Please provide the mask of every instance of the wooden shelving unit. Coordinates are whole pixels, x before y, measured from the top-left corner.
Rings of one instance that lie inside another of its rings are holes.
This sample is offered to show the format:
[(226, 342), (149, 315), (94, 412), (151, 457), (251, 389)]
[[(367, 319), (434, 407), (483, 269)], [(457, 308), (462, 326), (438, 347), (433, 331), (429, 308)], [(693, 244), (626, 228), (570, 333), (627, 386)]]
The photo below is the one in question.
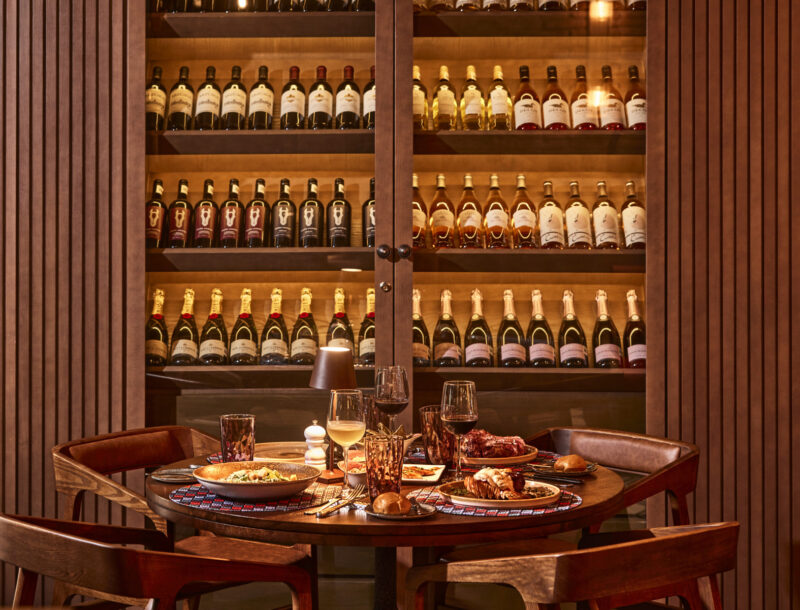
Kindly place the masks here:
[(610, 251), (594, 250), (590, 251), (550, 250), (460, 250), (442, 249), (440, 250), (418, 250), (413, 253), (414, 272), (451, 272), (518, 273), (522, 272), (541, 273), (645, 273), (645, 251)]
[(147, 252), (146, 266), (149, 271), (158, 272), (203, 272), (268, 271), (319, 271), (370, 270), (374, 269), (374, 248), (326, 248), (262, 248), (256, 249), (244, 248), (226, 249), (220, 248), (198, 249), (167, 249), (151, 250)]
[(148, 155), (195, 155), (204, 153), (218, 155), (266, 154), (305, 155), (312, 151), (321, 154), (370, 154), (374, 152), (374, 133), (370, 130), (341, 130), (291, 130), (235, 131), (231, 132), (219, 130), (206, 132), (192, 131), (181, 131), (148, 133), (146, 151)]
[(593, 131), (575, 131), (571, 130), (557, 131), (537, 130), (530, 132), (509, 131), (505, 132), (477, 131), (462, 131), (419, 133), (414, 135), (414, 155), (497, 155), (502, 154), (529, 155), (644, 155), (646, 139), (644, 132), (625, 131), (613, 132), (597, 130)]

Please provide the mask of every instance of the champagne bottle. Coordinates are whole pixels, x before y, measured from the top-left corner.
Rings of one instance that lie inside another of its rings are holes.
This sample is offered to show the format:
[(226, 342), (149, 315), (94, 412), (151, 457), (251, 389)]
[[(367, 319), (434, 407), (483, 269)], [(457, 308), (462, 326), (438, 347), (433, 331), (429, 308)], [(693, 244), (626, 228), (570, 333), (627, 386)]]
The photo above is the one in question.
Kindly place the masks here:
[(482, 90), (477, 81), (476, 69), (472, 64), (466, 67), (466, 80), (462, 89), (460, 105), (460, 110), (461, 128), (465, 130), (483, 130), (485, 127), (485, 117), (486, 111), (485, 102)]
[(244, 214), (244, 209), (239, 199), (239, 183), (238, 179), (231, 179), (229, 186), (229, 198), (220, 205), (220, 226), (219, 245), (223, 248), (233, 248), (242, 246), (242, 232), (241, 227)]
[(258, 363), (258, 336), (251, 311), (251, 292), (250, 288), (244, 288), (241, 294), (240, 311), (231, 333), (230, 344), (230, 360), (232, 365), (252, 365)]
[(334, 295), (334, 313), (327, 330), (326, 339), (326, 345), (329, 347), (348, 348), (353, 354), (354, 348), (354, 342), (353, 333), (345, 307), (345, 294), (343, 288), (336, 288)]
[(375, 231), (376, 227), (375, 206), (375, 177), (370, 179), (370, 193), (369, 197), (362, 205), (362, 245), (368, 247), (375, 247)]
[(162, 198), (163, 192), (163, 184), (161, 179), (154, 179), (153, 184), (152, 198), (146, 203), (146, 248), (163, 248), (167, 241), (167, 227), (168, 223), (166, 222), (167, 208)]
[(311, 308), (312, 294), (310, 288), (303, 288), (301, 292), (301, 299), (300, 312), (292, 331), (291, 338), (291, 349), (290, 365), (313, 365), (318, 351), (319, 339)]
[(271, 129), (274, 111), (274, 89), (268, 79), (268, 67), (262, 64), (258, 71), (258, 78), (257, 82), (253, 84), (249, 92), (248, 127), (253, 130), (258, 130)]
[(366, 310), (365, 315), (358, 333), (358, 364), (365, 366), (375, 365), (375, 288), (368, 288), (366, 292)]
[(626, 128), (625, 121), (625, 109), (622, 96), (613, 84), (612, 71), (609, 65), (602, 66), (603, 94), (599, 109), (600, 123), (602, 129), (611, 130), (621, 130)]
[(166, 89), (161, 81), (162, 77), (162, 68), (159, 66), (154, 66), (152, 74), (152, 78), (145, 91), (145, 130), (163, 130), (165, 126), (165, 120), (167, 97)]
[(167, 129), (172, 130), (189, 130), (192, 126), (192, 115), (194, 103), (194, 90), (188, 82), (189, 72), (189, 68), (183, 65), (179, 71), (179, 80), (172, 86), (169, 96), (169, 106), (167, 120)]
[(267, 228), (269, 227), (270, 214), (270, 210), (265, 200), (265, 181), (262, 177), (256, 180), (254, 197), (248, 204), (245, 211), (245, 218), (244, 241), (246, 246), (250, 248), (260, 248), (265, 245)]
[(195, 248), (209, 248), (214, 246), (217, 230), (219, 211), (218, 204), (213, 200), (214, 188), (213, 180), (207, 179), (204, 183), (204, 187), (203, 198), (196, 204), (194, 214), (194, 222), (193, 243)]
[(510, 234), (508, 209), (499, 187), (499, 177), (495, 174), (490, 175), (490, 188), (485, 206), (484, 227), (487, 248), (510, 248)]
[[(488, 125), (488, 129), (493, 130), (511, 130), (513, 106), (510, 94), (504, 83), (502, 67), (496, 64), (493, 69), (493, 80), (489, 88), (487, 108)], [(497, 4), (493, 4), (488, 10), (495, 10)]]
[(290, 198), (290, 181), (287, 179), (282, 179), (280, 183), (280, 192), (279, 199), (273, 204), (272, 213), (272, 246), (277, 248), (284, 247), (293, 247), (295, 242), (295, 234), (296, 210), (295, 205)]
[(542, 128), (541, 102), (537, 94), (530, 82), (530, 71), (528, 65), (524, 65), (519, 67), (520, 83), (514, 101), (514, 124), (516, 130), (534, 130)]
[(607, 292), (601, 289), (596, 291), (597, 317), (593, 332), (592, 341), (594, 352), (594, 367), (599, 368), (620, 368), (622, 364), (622, 356), (618, 331), (608, 313), (607, 300)]
[(599, 249), (618, 249), (619, 245), (619, 229), (618, 214), (613, 202), (609, 199), (605, 181), (599, 181), (597, 184), (597, 199), (592, 210), (592, 216), (595, 241), (595, 247)]
[(503, 293), (504, 309), (503, 319), (498, 330), (497, 349), (497, 359), (500, 366), (507, 367), (524, 367), (527, 362), (525, 337), (516, 315), (513, 291), (507, 288)]
[(526, 180), (524, 174), (520, 174), (516, 176), (517, 182), (517, 188), (515, 197), (512, 203), (510, 214), (511, 218), (511, 237), (514, 248), (533, 248), (537, 247), (537, 239), (536, 235), (537, 219), (534, 205), (528, 194), (526, 186)]
[(173, 330), (171, 342), (170, 365), (196, 365), (198, 356), (198, 333), (193, 314), (194, 298), (194, 290), (186, 287), (181, 315)]
[(163, 310), (165, 295), (164, 291), (160, 289), (155, 289), (153, 296), (153, 306), (151, 315), (146, 324), (146, 339), (145, 344), (146, 366), (165, 366), (167, 361), (168, 349), (168, 333), (166, 325), (164, 321)]
[(459, 237), (459, 248), (484, 248), (484, 232), (482, 207), (474, 193), (473, 180), (471, 174), (464, 174), (464, 189), (458, 207), (456, 220)]
[(424, 131), (428, 129), (428, 111), (427, 90), (421, 81), (421, 75), (419, 66), (413, 66), (412, 101), (413, 128), (415, 132), (420, 131)]
[(363, 114), (362, 121), (364, 129), (370, 129), (374, 130), (376, 126), (376, 96), (375, 73), (375, 65), (370, 67), (370, 80), (365, 86), (363, 94), (363, 107), (362, 112)]
[(540, 202), (538, 212), (539, 218), (540, 242), (542, 249), (563, 249), (565, 244), (564, 231), (564, 215), (561, 207), (558, 201), (554, 198), (552, 182), (546, 180), (543, 184), (544, 199)]
[(421, 313), (421, 292), (417, 289), (412, 290), (412, 345), (413, 367), (427, 367), (431, 365), (431, 353), (430, 340), (427, 328)]
[(434, 92), (432, 102), (432, 108), (433, 130), (455, 130), (457, 121), (457, 114), (456, 92), (449, 80), (449, 71), (446, 65), (440, 66), (439, 81)]
[(441, 314), (433, 333), (434, 367), (456, 367), (462, 365), (462, 354), (460, 334), (453, 318), (451, 303), (452, 295), (451, 290), (445, 289), (441, 291)]
[(300, 69), (296, 66), (291, 66), (289, 70), (290, 79), (283, 87), (281, 96), (280, 117), (280, 128), (284, 130), (303, 129), (305, 124), (305, 104), (306, 98), (305, 89), (299, 80)]
[(597, 108), (592, 101), (589, 96), (588, 88), (586, 80), (586, 70), (584, 65), (578, 65), (576, 68), (576, 86), (571, 98), (571, 103), (572, 123), (575, 130), (596, 130), (599, 124)]
[(287, 364), (289, 353), (288, 349), (289, 343), (289, 335), (282, 312), (282, 290), (274, 287), (271, 294), (271, 309), (261, 336), (261, 350), (260, 365), (282, 365)]
[(418, 178), (417, 174), (412, 174), (412, 244), (415, 249), (426, 247), (426, 241), (428, 221), (427, 207), (420, 193), (418, 183)]
[(569, 108), (566, 95), (560, 87), (558, 83), (557, 70), (555, 66), (551, 65), (547, 67), (547, 86), (542, 98), (543, 102), (542, 105), (544, 128), (551, 130), (562, 130), (569, 129)]
[(302, 247), (320, 247), (324, 246), (324, 222), (325, 210), (318, 198), (318, 185), (316, 179), (312, 178), (308, 180), (307, 197), (300, 205), (298, 213), (299, 225), (299, 245)]
[(539, 368), (548, 368), (555, 367), (555, 344), (552, 332), (544, 315), (541, 291), (535, 288), (532, 292), (532, 314), (526, 334), (526, 341), (528, 349), (529, 366)]
[(440, 248), (444, 247), (451, 248), (455, 247), (455, 210), (453, 205), (447, 194), (445, 181), (445, 177), (443, 174), (437, 175), (437, 189), (431, 202), (429, 220), (433, 248)]
[(224, 365), (228, 363), (228, 340), (227, 329), (222, 314), (222, 304), (223, 296), (220, 289), (214, 288), (211, 295), (211, 304), (208, 318), (200, 334), (199, 349), (199, 359), (202, 364), (209, 365)]
[(502, 11), (508, 9), (508, 0), (482, 0), (482, 4), (481, 8), (484, 10), (495, 11)]
[(331, 129), (333, 125), (333, 91), (327, 80), (327, 71), (326, 67), (321, 65), (317, 67), (317, 79), (310, 89), (308, 99), (308, 128), (313, 130), (322, 129)]
[(646, 95), (645, 90), (640, 81), (638, 67), (634, 65), (628, 68), (630, 85), (624, 99), (628, 126), (633, 130), (646, 130), (647, 114)]
[(567, 242), (570, 249), (591, 249), (591, 216), (588, 207), (585, 202), (581, 199), (580, 195), (578, 182), (574, 181), (570, 182), (571, 195), (566, 205), (565, 217), (567, 232)]
[(563, 318), (559, 333), (559, 366), (565, 368), (588, 368), (588, 363), (585, 334), (575, 314), (572, 291), (566, 289), (563, 294)]
[(241, 80), (241, 67), (234, 65), (232, 69), (231, 81), (225, 86), (222, 93), (221, 112), (220, 124), (222, 129), (229, 130), (237, 130), (244, 129), (246, 125), (247, 95), (247, 91)]
[(491, 331), (483, 315), (482, 304), (482, 293), (476, 288), (471, 292), (472, 312), (470, 320), (464, 336), (464, 358), (466, 366), (477, 367), (493, 367), (493, 343)]
[(351, 207), (349, 201), (345, 198), (344, 185), (344, 180), (336, 177), (334, 185), (334, 198), (328, 203), (327, 210), (327, 224), (328, 246), (333, 247), (350, 247), (351, 243)]
[(626, 183), (626, 201), (622, 204), (621, 213), (623, 230), (625, 242), (626, 249), (644, 249), (646, 246), (646, 211), (641, 201), (637, 198), (635, 184), (632, 180)]
[(198, 90), (197, 95), (194, 126), (195, 130), (212, 130), (219, 129), (221, 92), (215, 80), (215, 70), (214, 66), (208, 66), (206, 70), (206, 79)]
[(349, 65), (344, 67), (343, 76), (343, 80), (337, 88), (336, 97), (336, 110), (335, 125), (337, 129), (357, 129), (360, 127), (361, 107), (361, 92), (354, 80), (354, 67)]
[(636, 291), (634, 290), (629, 290), (626, 295), (628, 306), (628, 318), (624, 332), (623, 341), (625, 365), (630, 368), (646, 368), (647, 349), (646, 344), (646, 330), (644, 322), (639, 314)]

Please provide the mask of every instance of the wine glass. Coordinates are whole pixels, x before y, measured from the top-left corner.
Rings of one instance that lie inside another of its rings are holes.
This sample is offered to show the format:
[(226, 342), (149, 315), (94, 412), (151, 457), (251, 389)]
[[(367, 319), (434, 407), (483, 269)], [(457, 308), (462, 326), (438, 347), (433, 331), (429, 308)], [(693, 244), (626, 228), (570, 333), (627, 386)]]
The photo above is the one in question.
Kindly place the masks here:
[(390, 428), (393, 433), (396, 429), (396, 416), (405, 409), (409, 401), (408, 383), (406, 369), (401, 366), (381, 366), (376, 368), (375, 375), (375, 406), (383, 413), (390, 417)]
[(342, 447), (344, 456), (345, 475), (343, 485), (343, 492), (348, 489), (347, 474), (349, 470), (349, 448), (354, 445), (363, 438), (366, 429), (365, 414), (361, 390), (332, 390), (326, 428), (328, 434), (332, 441)]
[(478, 417), (475, 383), (471, 381), (445, 381), (443, 389), (441, 407), (441, 417), (442, 423), (446, 429), (456, 436), (456, 480), (461, 480), (462, 437), (476, 425)]

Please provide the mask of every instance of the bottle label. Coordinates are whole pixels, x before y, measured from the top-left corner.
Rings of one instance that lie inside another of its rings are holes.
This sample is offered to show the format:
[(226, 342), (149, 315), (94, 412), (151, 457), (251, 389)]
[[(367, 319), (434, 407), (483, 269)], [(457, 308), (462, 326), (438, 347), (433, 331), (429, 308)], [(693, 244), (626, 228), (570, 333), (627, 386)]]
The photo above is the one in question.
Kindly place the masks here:
[(644, 208), (636, 206), (628, 206), (622, 213), (622, 220), (625, 237), (626, 247), (638, 243), (646, 244), (646, 217)]
[(580, 242), (585, 242), (591, 244), (591, 225), (590, 214), (587, 208), (578, 205), (568, 207), (566, 213), (568, 244), (570, 246)]
[(358, 114), (360, 114), (360, 98), (359, 93), (350, 88), (350, 86), (347, 86), (336, 94), (336, 107), (337, 115), (347, 112)]
[(263, 112), (270, 116), (273, 116), (274, 92), (268, 88), (264, 84), (260, 84), (250, 92), (249, 103), (249, 113), (251, 115), (257, 112)]
[(273, 208), (273, 237), (286, 237), (290, 239), (294, 239), (294, 210), (288, 205), (281, 205)]
[(427, 218), (425, 212), (419, 209), (415, 208), (412, 211), (412, 218), (413, 232), (415, 237), (420, 235), (424, 235)]
[(195, 240), (202, 239), (209, 239), (213, 240), (215, 227), (217, 210), (208, 204), (207, 206), (199, 206), (196, 211), (195, 220), (195, 229), (194, 236)]
[(285, 357), (289, 357), (287, 343), (280, 339), (265, 339), (261, 345), (261, 356), (278, 355)]
[(513, 213), (512, 220), (515, 229), (527, 229), (532, 232), (536, 223), (536, 216), (533, 210), (521, 208)]
[(587, 355), (585, 346), (578, 343), (572, 343), (561, 346), (559, 350), (560, 360), (564, 361), (577, 358), (586, 361)]
[(311, 92), (309, 96), (309, 103), (308, 114), (321, 113), (331, 116), (333, 115), (333, 98), (331, 93), (323, 89), (318, 89)]
[(412, 353), (414, 358), (419, 358), (427, 360), (430, 358), (430, 348), (426, 345), (422, 343), (416, 343), (416, 342), (412, 344)]
[(240, 234), (241, 210), (239, 206), (229, 206), (224, 208), (221, 219), (220, 235), (220, 239), (231, 239), (238, 240)]
[(223, 341), (216, 339), (207, 339), (200, 344), (199, 353), (200, 357), (209, 356), (216, 356), (225, 357), (227, 354), (226, 346)]
[(151, 239), (158, 240), (161, 238), (165, 214), (163, 206), (159, 205), (147, 205), (146, 224), (146, 238)]
[(170, 114), (177, 113), (192, 115), (193, 93), (183, 85), (180, 85), (170, 93), (169, 100), (169, 110)]
[(231, 356), (238, 355), (247, 355), (255, 358), (257, 354), (257, 347), (256, 342), (250, 339), (239, 339), (231, 342), (230, 350)]
[[(146, 342), (145, 349), (146, 355), (152, 355), (160, 357), (166, 359), (168, 351), (167, 345), (163, 341), (157, 340), (147, 340)], [(629, 354), (631, 351), (629, 348)]]
[(367, 205), (366, 212), (364, 222), (364, 228), (367, 238), (372, 238), (375, 236), (376, 226), (375, 210), (375, 206), (374, 202)]
[(256, 239), (263, 239), (264, 235), (264, 219), (265, 221), (264, 207), (260, 206), (251, 206), (246, 213), (245, 240)]
[(297, 113), (304, 116), (305, 104), (305, 94), (300, 91), (295, 89), (291, 89), (283, 93), (281, 97), (281, 117), (289, 113)]
[(635, 345), (630, 345), (628, 348), (628, 361), (631, 362), (639, 360), (646, 360), (647, 356), (647, 346), (643, 344), (639, 344)]
[(481, 213), (473, 209), (465, 209), (458, 216), (458, 224), (462, 229), (466, 228), (477, 229), (481, 227), (482, 221)]
[(459, 9), (466, 6), (471, 6), (480, 7), (480, 0), (456, 0), (456, 8)]
[(495, 88), (490, 92), (490, 96), (492, 108), (491, 116), (504, 115), (508, 114), (508, 101), (509, 97), (507, 91), (501, 88)]
[[(412, 100), (412, 111), (413, 115), (418, 116), (425, 114), (425, 106), (426, 96), (422, 89), (415, 85), (413, 89)], [(365, 100), (365, 107), (366, 105), (366, 98)]]
[(475, 343), (465, 347), (465, 361), (468, 363), (476, 359), (491, 359), (492, 354), (490, 346), (484, 343)]
[(226, 115), (230, 113), (236, 113), (243, 117), (246, 115), (247, 94), (243, 89), (238, 86), (234, 86), (223, 93), (222, 100), (222, 116)]
[(544, 124), (545, 128), (553, 124), (565, 124), (569, 127), (569, 108), (567, 102), (559, 98), (550, 98), (544, 102), (542, 106), (543, 110)]
[[(365, 92), (363, 96), (363, 113), (365, 116), (371, 113), (375, 112), (376, 106), (376, 90), (373, 86), (373, 88)], [(415, 105), (414, 114), (417, 114)], [(424, 107), (424, 98), (423, 100), (423, 109)], [(422, 115), (422, 112), (418, 113)]]
[(219, 91), (210, 86), (199, 89), (197, 96), (196, 115), (203, 113), (209, 113), (215, 116), (219, 116), (220, 106), (220, 100), (221, 96)]
[(542, 126), (541, 115), (541, 104), (529, 93), (524, 93), (514, 105), (515, 123), (515, 128), (518, 129), (523, 125), (532, 123), (540, 127)]
[(322, 229), (320, 217), (320, 211), (318, 207), (314, 205), (310, 205), (302, 208), (300, 222), (300, 237), (306, 239), (317, 238), (321, 238), (322, 234)]
[[(463, 92), (464, 112), (467, 115), (475, 115), (482, 116), (482, 110), (481, 106), (483, 99), (480, 91), (476, 89), (468, 89)], [(477, 5), (474, 1), (472, 4)], [(441, 104), (440, 106), (440, 114), (441, 112)]]
[(633, 126), (639, 124), (646, 124), (647, 120), (647, 112), (646, 99), (642, 98), (635, 98), (626, 103), (626, 108), (629, 126)]
[(176, 207), (170, 210), (169, 215), (169, 240), (186, 240), (188, 232), (190, 209), (186, 208)]
[(375, 338), (367, 338), (360, 341), (359, 346), (359, 355), (364, 356), (368, 354), (375, 354)]
[(348, 237), (350, 233), (350, 210), (348, 206), (342, 205), (334, 205), (329, 208), (327, 227), (329, 239), (336, 237)]
[(614, 344), (604, 344), (595, 346), (595, 363), (607, 360), (615, 360), (621, 362), (621, 351), (619, 346)]
[(444, 116), (451, 116), (455, 114), (455, 97), (453, 92), (446, 88), (442, 88), (437, 91), (438, 109), (438, 114)]
[(555, 362), (555, 348), (547, 343), (535, 343), (529, 347), (529, 357), (531, 362), (544, 359)]
[(318, 349), (317, 343), (313, 339), (305, 338), (300, 338), (292, 342), (291, 347), (291, 356), (296, 356), (300, 354), (311, 354), (316, 357)]
[(563, 245), (565, 243), (564, 236), (563, 211), (557, 206), (549, 206), (540, 210), (540, 233), (541, 243), (544, 244), (555, 242), (559, 243)]
[(618, 216), (615, 210), (607, 206), (603, 206), (595, 209), (592, 213), (595, 235), (596, 245), (608, 243), (618, 244), (619, 240), (618, 229)]
[(435, 359), (449, 358), (461, 360), (462, 351), (460, 346), (452, 343), (439, 343), (434, 348), (434, 353)]
[(600, 113), (601, 127), (617, 123), (625, 125), (624, 109), (623, 104), (619, 99), (612, 98), (608, 98), (601, 104), (599, 109)]
[(510, 343), (501, 345), (501, 360), (514, 359), (519, 359), (524, 361), (526, 358), (526, 350), (524, 345), (513, 343)]
[(498, 209), (491, 209), (486, 212), (486, 225), (489, 230), (496, 229), (505, 229), (508, 225), (508, 214), (504, 210)]
[(442, 227), (451, 230), (453, 229), (454, 221), (454, 214), (448, 210), (436, 210), (431, 215), (431, 223), (433, 228)]
[(196, 342), (188, 339), (179, 339), (172, 347), (172, 356), (181, 355), (187, 355), (196, 359), (198, 355), (198, 347)]
[(596, 126), (599, 126), (596, 107), (586, 98), (581, 98), (572, 103), (572, 107), (573, 125), (576, 126), (584, 124), (592, 124)]
[(345, 338), (334, 338), (329, 341), (327, 345), (328, 347), (345, 348), (349, 349), (352, 353), (353, 349), (353, 343), (349, 339)]
[(145, 105), (146, 113), (153, 113), (162, 117), (165, 115), (167, 95), (164, 91), (157, 87), (149, 87), (145, 93)]

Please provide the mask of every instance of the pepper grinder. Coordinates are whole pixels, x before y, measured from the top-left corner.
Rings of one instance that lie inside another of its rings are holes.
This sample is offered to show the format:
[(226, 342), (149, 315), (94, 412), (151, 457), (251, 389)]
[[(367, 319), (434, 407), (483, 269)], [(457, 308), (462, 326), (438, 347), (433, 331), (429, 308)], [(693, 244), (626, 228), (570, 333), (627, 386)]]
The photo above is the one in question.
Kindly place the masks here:
[(326, 432), (324, 428), (318, 424), (317, 420), (313, 420), (312, 425), (307, 427), (304, 432), (306, 443), (308, 448), (305, 454), (305, 463), (323, 469), (326, 467), (326, 453), (324, 447)]

